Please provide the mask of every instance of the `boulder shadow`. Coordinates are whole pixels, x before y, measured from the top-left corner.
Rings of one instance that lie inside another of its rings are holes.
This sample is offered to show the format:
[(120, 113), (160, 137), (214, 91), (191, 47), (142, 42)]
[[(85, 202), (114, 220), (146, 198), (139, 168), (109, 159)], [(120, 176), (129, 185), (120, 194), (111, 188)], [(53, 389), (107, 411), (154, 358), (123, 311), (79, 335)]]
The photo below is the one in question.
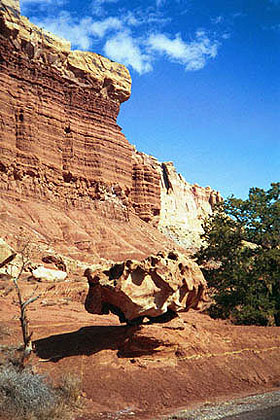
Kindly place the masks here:
[(73, 356), (84, 355), (90, 356), (103, 350), (116, 350), (118, 357), (127, 357), (129, 358), (144, 355), (149, 355), (157, 352), (156, 348), (160, 346), (161, 342), (151, 337), (136, 336), (135, 333), (142, 328), (139, 326), (87, 326), (73, 332), (53, 335), (37, 340), (33, 342), (36, 354), (41, 358), (53, 362), (57, 362), (62, 359)]

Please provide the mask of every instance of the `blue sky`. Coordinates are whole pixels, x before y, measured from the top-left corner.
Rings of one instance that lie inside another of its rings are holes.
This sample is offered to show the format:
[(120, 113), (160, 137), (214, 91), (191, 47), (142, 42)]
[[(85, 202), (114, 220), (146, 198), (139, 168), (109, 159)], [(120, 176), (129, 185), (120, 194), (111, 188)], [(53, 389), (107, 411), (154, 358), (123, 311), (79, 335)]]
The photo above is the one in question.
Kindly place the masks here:
[(130, 100), (122, 105), (118, 121), (130, 142), (136, 145), (137, 149), (155, 156), (162, 161), (173, 161), (178, 171), (190, 182), (218, 189), (225, 197), (233, 194), (245, 198), (250, 187), (255, 186), (267, 189), (271, 183), (280, 180), (280, 0), (83, 0), (21, 0), (21, 11), (34, 23), (70, 40), (74, 49), (91, 50), (127, 65), (132, 75), (132, 94)]

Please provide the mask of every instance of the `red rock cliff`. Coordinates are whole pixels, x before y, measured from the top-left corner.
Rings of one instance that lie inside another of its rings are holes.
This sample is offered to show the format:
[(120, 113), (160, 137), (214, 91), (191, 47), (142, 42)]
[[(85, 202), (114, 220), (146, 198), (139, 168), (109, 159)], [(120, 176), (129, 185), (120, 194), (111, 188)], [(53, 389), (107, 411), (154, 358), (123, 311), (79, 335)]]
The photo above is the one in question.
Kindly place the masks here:
[[(13, 235), (19, 226), (24, 226), (41, 240), (59, 244), (63, 251), (80, 252), (114, 259), (146, 256), (167, 244), (168, 240), (152, 227), (160, 224), (162, 232), (169, 234), (170, 216), (170, 191), (166, 190), (166, 169), (155, 158), (136, 151), (129, 143), (116, 122), (120, 105), (130, 97), (131, 81), (128, 69), (95, 53), (76, 51), (71, 51), (70, 43), (33, 25), (28, 19), (20, 15), (18, 0), (1, 0), (0, 5), (0, 169), (0, 197), (1, 227), (6, 236)], [(201, 189), (191, 197), (198, 197), (196, 206), (200, 206), (199, 196)]]
[(86, 254), (115, 259), (130, 257), (139, 258), (159, 249), (165, 241), (159, 233), (138, 218), (137, 213), (145, 220), (152, 220), (154, 206), (160, 207), (159, 177), (153, 178), (149, 165), (137, 164), (136, 153), (123, 134), (116, 121), (121, 103), (129, 98), (131, 86), (130, 74), (126, 68), (97, 54), (70, 50), (70, 43), (38, 28), (19, 14), (19, 2), (15, 0), (2, 0), (0, 4), (0, 127), (0, 220), (3, 236), (12, 241), (20, 226), (25, 227), (37, 240), (57, 245), (62, 252), (69, 252), (80, 257)]
[(17, 10), (1, 4), (1, 73), (0, 77), (1, 87), (0, 97), (1, 117), (0, 149), (2, 161), (2, 182), (7, 180), (7, 176), (15, 182), (10, 182), (9, 194), (33, 196), (41, 200), (78, 205), (83, 197), (99, 199), (103, 194), (114, 194), (124, 200), (131, 190), (132, 156), (132, 148), (116, 123), (120, 103), (129, 98), (131, 81), (130, 76), (125, 67), (93, 53), (71, 51), (69, 43), (46, 32), (42, 32), (25, 18), (18, 15)]

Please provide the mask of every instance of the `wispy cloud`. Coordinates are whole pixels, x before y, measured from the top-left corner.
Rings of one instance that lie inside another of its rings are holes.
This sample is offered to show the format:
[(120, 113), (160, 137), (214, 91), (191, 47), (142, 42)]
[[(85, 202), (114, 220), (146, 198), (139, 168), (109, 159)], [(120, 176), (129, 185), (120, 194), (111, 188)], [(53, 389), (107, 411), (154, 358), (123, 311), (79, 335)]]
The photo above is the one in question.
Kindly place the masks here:
[(171, 18), (166, 16), (162, 13), (152, 8), (148, 8), (146, 9), (138, 9), (131, 11), (130, 10), (126, 13), (122, 15), (122, 19), (130, 26), (138, 27), (141, 26), (152, 26), (157, 25), (157, 28), (171, 22)]
[[(163, 27), (170, 23), (170, 18), (161, 10), (156, 10), (154, 2), (154, 7), (130, 9), (122, 9), (120, 13), (118, 8), (113, 8), (114, 13), (102, 16), (97, 13), (79, 18), (65, 9), (55, 15), (56, 11), (52, 10), (52, 15), (40, 14), (41, 17), (30, 18), (37, 25), (70, 41), (74, 49), (91, 50), (102, 52), (111, 59), (122, 63), (140, 74), (152, 71), (157, 62), (163, 59), (181, 64), (187, 72), (204, 68), (208, 61), (215, 58), (218, 52), (219, 42), (211, 39), (204, 30), (197, 31), (192, 40), (183, 39), (180, 34), (174, 35), (163, 32)], [(103, 10), (104, 5), (116, 3), (121, 0), (93, 0), (92, 5)], [(38, 4), (48, 2), (53, 5), (67, 0), (22, 0), (30, 5), (34, 1)], [(219, 39), (227, 39), (229, 33), (225, 30)], [(166, 2), (169, 0), (158, 0), (158, 5)], [(223, 19), (218, 15), (215, 22), (219, 22)]]
[(154, 34), (149, 37), (148, 44), (151, 50), (165, 56), (172, 61), (178, 62), (184, 66), (186, 71), (199, 70), (205, 66), (208, 59), (216, 57), (218, 49), (218, 42), (209, 39), (204, 31), (197, 31), (195, 41), (187, 42), (183, 41), (180, 34), (176, 34), (175, 38), (169, 37), (164, 34)]
[(143, 52), (141, 49), (139, 41), (131, 36), (129, 33), (123, 32), (125, 33), (119, 33), (113, 37), (107, 40), (104, 47), (104, 51), (107, 56), (114, 61), (118, 61), (122, 63), (127, 66), (130, 66), (140, 74), (146, 73), (152, 70), (151, 57)]
[(219, 24), (222, 23), (224, 21), (224, 17), (220, 15), (221, 16), (218, 16), (214, 18), (210, 19), (213, 21), (211, 22), (215, 24)]
[(67, 2), (67, 0), (20, 0), (21, 11), (22, 10), (27, 10), (34, 6), (38, 6), (42, 9), (45, 9), (51, 6), (54, 6), (59, 7), (64, 6)]
[(90, 34), (97, 36), (102, 39), (105, 35), (105, 34), (112, 30), (115, 31), (120, 30), (123, 26), (123, 24), (119, 18), (113, 17), (109, 17), (101, 21), (96, 21), (92, 23), (89, 29)]
[(93, 22), (91, 18), (87, 17), (77, 22), (73, 19), (70, 13), (66, 11), (61, 11), (57, 17), (47, 17), (44, 19), (40, 19), (32, 18), (32, 21), (39, 26), (49, 31), (70, 41), (73, 47), (82, 49), (87, 50), (91, 48), (92, 42), (90, 38), (90, 28)]
[(166, 0), (156, 0), (156, 6), (159, 7), (163, 6), (166, 2)]
[(66, 0), (20, 0), (20, 4), (22, 5), (31, 4), (48, 4), (46, 5), (54, 4), (60, 6), (66, 3)]
[(92, 13), (97, 16), (101, 16), (105, 14), (105, 8), (106, 4), (113, 4), (118, 2), (120, 0), (93, 0), (91, 6)]
[(118, 18), (113, 17), (109, 17), (103, 20), (94, 21), (91, 17), (86, 17), (79, 21), (77, 21), (72, 17), (70, 13), (66, 11), (61, 11), (57, 17), (51, 17), (39, 20), (35, 18), (31, 19), (39, 26), (45, 28), (45, 29), (71, 41), (72, 46), (75, 48), (79, 48), (83, 50), (88, 50), (91, 48), (95, 38), (102, 38), (111, 31), (117, 31), (122, 28), (123, 24)]

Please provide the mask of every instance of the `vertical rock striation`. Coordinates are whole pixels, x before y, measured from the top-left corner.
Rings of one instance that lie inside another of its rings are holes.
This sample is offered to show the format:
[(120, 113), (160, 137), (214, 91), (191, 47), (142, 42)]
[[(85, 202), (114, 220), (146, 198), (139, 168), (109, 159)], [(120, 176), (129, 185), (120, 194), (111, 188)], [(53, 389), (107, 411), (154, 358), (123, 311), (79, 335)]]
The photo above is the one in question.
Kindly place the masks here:
[(161, 164), (161, 208), (159, 224), (158, 223), (159, 230), (172, 239), (181, 246), (188, 248), (199, 246), (200, 242), (200, 235), (202, 232), (202, 223), (206, 216), (212, 213), (212, 209), (214, 205), (222, 201), (220, 193), (208, 187), (204, 188), (197, 185), (192, 185), (184, 180), (183, 176), (178, 174), (172, 162), (166, 162)]
[(141, 219), (147, 222), (151, 222), (156, 226), (157, 226), (161, 209), (160, 183), (161, 175), (159, 170), (160, 166), (158, 160), (153, 157), (140, 152), (135, 151), (133, 155), (133, 170), (132, 177), (133, 181), (132, 188), (132, 200), (134, 208)]
[[(15, 227), (24, 226), (31, 232), (40, 236), (40, 240), (52, 241), (68, 249), (77, 249), (82, 252), (114, 259), (130, 257), (139, 258), (157, 251), (168, 243), (170, 238), (185, 246), (193, 244), (192, 231), (199, 232), (201, 228), (199, 218), (204, 214), (211, 212), (211, 205), (220, 198), (209, 188), (205, 189), (187, 184), (170, 164), (162, 164), (153, 157), (136, 151), (126, 138), (117, 123), (120, 105), (130, 97), (131, 79), (128, 71), (124, 66), (92, 52), (72, 51), (69, 42), (39, 28), (20, 15), (19, 0), (0, 0), (0, 223), (3, 234), (17, 231)], [(167, 238), (154, 229), (157, 225)]]
[(0, 142), (2, 177), (1, 189), (5, 188), (7, 177), (9, 181), (9, 194), (14, 196), (23, 195), (53, 202), (62, 205), (79, 205), (81, 198), (98, 199), (107, 194), (125, 200), (131, 189), (132, 155), (132, 147), (122, 133), (116, 122), (120, 104), (129, 98), (131, 82), (129, 73), (125, 67), (96, 54), (70, 50), (70, 43), (49, 33), (43, 31), (33, 25), (25, 18), (18, 15), (18, 9), (13, 9), (14, 1), (9, 8), (8, 1), (1, 3), (1, 43), (0, 48), (1, 60), (0, 123), (1, 127)]

